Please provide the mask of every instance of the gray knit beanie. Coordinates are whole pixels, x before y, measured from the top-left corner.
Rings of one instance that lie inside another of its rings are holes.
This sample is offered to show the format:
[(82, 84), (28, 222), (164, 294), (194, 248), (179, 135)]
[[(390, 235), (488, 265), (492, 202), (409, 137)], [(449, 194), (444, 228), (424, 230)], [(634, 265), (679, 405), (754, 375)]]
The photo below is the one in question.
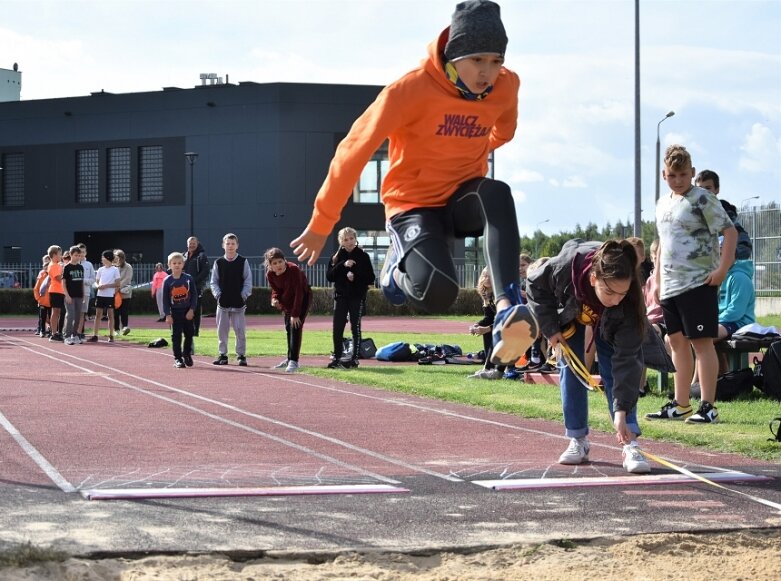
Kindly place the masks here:
[(484, 53), (496, 53), (504, 57), (507, 43), (507, 37), (500, 16), (500, 9), (499, 5), (489, 0), (470, 0), (457, 4), (450, 27), (449, 38), (444, 51), (447, 60), (454, 61), (467, 56)]

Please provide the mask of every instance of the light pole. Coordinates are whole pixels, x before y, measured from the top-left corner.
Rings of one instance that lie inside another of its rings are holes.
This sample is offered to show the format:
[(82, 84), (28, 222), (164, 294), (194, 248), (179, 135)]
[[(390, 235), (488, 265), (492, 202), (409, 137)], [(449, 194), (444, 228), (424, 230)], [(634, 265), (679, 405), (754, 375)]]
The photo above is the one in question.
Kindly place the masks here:
[(547, 223), (551, 220), (549, 219), (545, 219), (545, 220), (538, 222), (536, 225), (534, 236), (535, 240), (535, 250), (534, 255), (535, 253), (534, 259), (538, 259), (538, 240), (536, 234), (536, 232), (540, 230), (540, 225)]
[(199, 154), (195, 152), (186, 152), (185, 155), (190, 168), (190, 198), (189, 202), (190, 208), (190, 213), (189, 228), (190, 226), (189, 236), (195, 236), (194, 227), (194, 164)]
[(656, 174), (655, 197), (655, 202), (658, 202), (660, 194), (660, 177), (661, 173), (660, 158), (660, 125), (667, 119), (675, 115), (675, 111), (669, 111), (657, 124), (656, 156)]
[(760, 197), (761, 196), (757, 195), (742, 200), (740, 206), (741, 211), (744, 207), (745, 203), (751, 200), (759, 199)]

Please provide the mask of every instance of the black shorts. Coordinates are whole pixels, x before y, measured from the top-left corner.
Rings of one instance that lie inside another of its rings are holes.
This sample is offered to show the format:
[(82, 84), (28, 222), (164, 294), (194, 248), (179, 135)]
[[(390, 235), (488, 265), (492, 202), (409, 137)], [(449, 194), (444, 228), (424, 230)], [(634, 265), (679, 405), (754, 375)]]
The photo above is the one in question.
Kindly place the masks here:
[(98, 296), (96, 299), (96, 308), (104, 309), (107, 308), (114, 309), (114, 297), (108, 297)]
[(62, 293), (54, 293), (50, 292), (49, 295), (50, 307), (53, 308), (63, 309), (65, 306), (65, 295)]
[(661, 302), (668, 336), (682, 331), (684, 336), (690, 339), (696, 339), (705, 337), (714, 338), (718, 337), (718, 286), (703, 285), (671, 298), (662, 300)]

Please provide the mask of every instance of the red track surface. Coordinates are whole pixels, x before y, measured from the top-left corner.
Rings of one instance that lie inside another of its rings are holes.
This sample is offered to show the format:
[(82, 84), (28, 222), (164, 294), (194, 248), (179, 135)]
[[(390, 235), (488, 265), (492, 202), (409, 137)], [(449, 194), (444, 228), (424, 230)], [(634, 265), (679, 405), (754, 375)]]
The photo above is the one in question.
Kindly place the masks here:
[[(545, 477), (625, 475), (620, 463), (620, 451), (609, 434), (593, 434), (592, 463), (579, 467), (565, 467), (554, 463), (566, 443), (559, 425), (345, 384), (338, 381), (267, 370), (271, 361), (252, 360), (249, 368), (215, 367), (202, 357), (191, 370), (173, 369), (169, 350), (153, 350), (121, 343), (73, 346), (51, 343), (26, 334), (0, 332), (0, 412), (29, 444), (26, 449), (0, 429), (3, 458), (0, 471), (1, 480), (36, 485), (51, 485), (53, 477), (63, 489), (172, 487), (251, 487), (330, 484), (402, 484), (410, 476), (428, 476), (442, 481)], [(695, 466), (762, 465), (739, 457), (698, 452), (661, 444), (649, 444), (648, 450)], [(49, 476), (40, 467), (51, 464)], [(38, 453), (38, 465), (30, 458)], [(429, 367), (420, 372), (437, 372)]]

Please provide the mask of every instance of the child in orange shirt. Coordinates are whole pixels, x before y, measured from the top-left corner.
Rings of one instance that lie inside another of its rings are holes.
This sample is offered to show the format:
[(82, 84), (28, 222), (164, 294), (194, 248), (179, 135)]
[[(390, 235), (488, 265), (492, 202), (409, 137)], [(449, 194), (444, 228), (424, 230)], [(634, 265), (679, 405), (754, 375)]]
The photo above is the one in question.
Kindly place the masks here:
[(52, 333), (49, 340), (53, 342), (62, 342), (64, 341), (61, 331), (61, 315), (65, 306), (65, 297), (62, 279), (63, 270), (62, 257), (62, 250), (60, 246), (53, 245), (48, 248), (47, 253), (50, 258), (50, 263), (47, 271), (50, 278), (48, 293), (51, 309), (50, 322)]
[(429, 46), (428, 57), (421, 66), (385, 88), (352, 127), (346, 138), (339, 144), (327, 177), (316, 198), (312, 218), (303, 233), (290, 244), (299, 260), (314, 265), (368, 161), (387, 138), (390, 167), (381, 189), (391, 243), (379, 281), (389, 302), (399, 305), (409, 300), (414, 306), (429, 312), (445, 310), (457, 297), (459, 286), (450, 248), (454, 239), (484, 235), (486, 259), (494, 285), (497, 310), (493, 333), (493, 362), (511, 364), (525, 352), (539, 332), (533, 314), (521, 302), (518, 262), (519, 236), (513, 198), (508, 184), (487, 178), (489, 153), (512, 139), (516, 128), (519, 76), (503, 66), (507, 40), (498, 5), (487, 0), (470, 0), (457, 4), (451, 25)]

